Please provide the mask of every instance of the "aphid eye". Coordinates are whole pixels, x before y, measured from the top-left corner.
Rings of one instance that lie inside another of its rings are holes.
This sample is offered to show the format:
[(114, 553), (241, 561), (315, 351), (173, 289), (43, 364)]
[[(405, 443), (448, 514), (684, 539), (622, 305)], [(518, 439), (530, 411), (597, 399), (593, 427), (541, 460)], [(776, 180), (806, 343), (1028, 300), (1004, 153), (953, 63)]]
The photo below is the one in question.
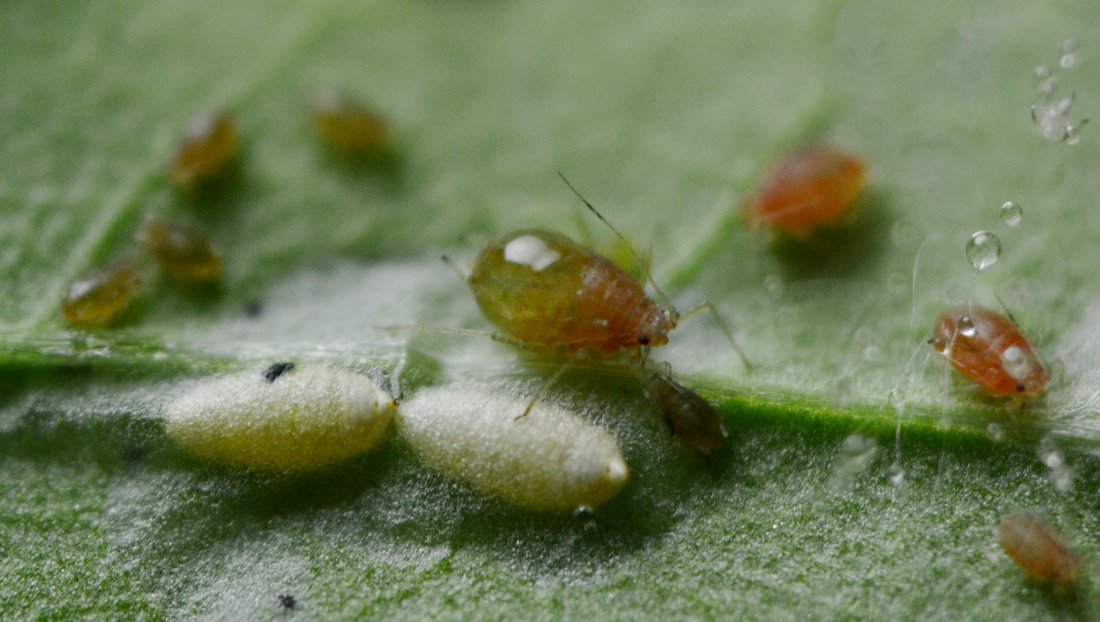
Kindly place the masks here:
[(648, 345), (650, 342), (650, 338), (644, 335), (640, 335), (638, 339), (638, 343), (643, 346)]

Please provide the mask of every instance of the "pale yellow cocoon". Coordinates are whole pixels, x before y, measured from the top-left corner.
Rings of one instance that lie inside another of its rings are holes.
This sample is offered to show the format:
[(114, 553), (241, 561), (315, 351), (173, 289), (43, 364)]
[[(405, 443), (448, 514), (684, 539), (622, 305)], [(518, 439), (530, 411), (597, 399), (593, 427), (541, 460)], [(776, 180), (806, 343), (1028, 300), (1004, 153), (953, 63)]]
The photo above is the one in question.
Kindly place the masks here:
[(402, 404), (398, 413), (398, 430), (424, 461), (484, 492), (514, 504), (537, 510), (571, 510), (584, 506), (594, 508), (604, 503), (619, 491), (629, 479), (629, 470), (615, 439), (608, 431), (584, 421), (569, 411), (541, 402), (525, 417), (517, 419), (527, 406), (527, 400), (479, 390), (441, 387), (424, 389)]
[(379, 441), (394, 413), (394, 400), (368, 377), (347, 371), (320, 366), (305, 366), (292, 369), (269, 383), (261, 369), (213, 378), (200, 382), (173, 401), (165, 412), (167, 434), (182, 446), (199, 457), (226, 465), (266, 471), (297, 471), (317, 469), (342, 459), (368, 451)]

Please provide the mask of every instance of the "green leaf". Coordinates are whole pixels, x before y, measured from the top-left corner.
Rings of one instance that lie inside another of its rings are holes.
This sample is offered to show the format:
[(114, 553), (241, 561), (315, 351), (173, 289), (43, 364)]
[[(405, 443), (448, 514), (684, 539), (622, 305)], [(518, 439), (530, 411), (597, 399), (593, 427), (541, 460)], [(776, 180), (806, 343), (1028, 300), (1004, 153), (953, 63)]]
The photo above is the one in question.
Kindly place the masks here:
[[(1095, 117), (1100, 94), (1094, 3), (977, 2), (591, 3), (143, 3), (118, 0), (106, 3), (7, 2), (0, 9), (0, 416), (0, 608), (10, 617), (275, 618), (281, 595), (293, 595), (300, 614), (321, 618), (871, 618), (1028, 619), (1096, 615), (1097, 597), (1089, 586), (1100, 527), (1100, 391), (1100, 245), (1096, 245), (1099, 143), (1087, 124), (1077, 145), (1046, 142), (1029, 115), (1039, 96), (1032, 68), (1057, 64), (1063, 39), (1082, 41), (1081, 63), (1057, 72), (1056, 99), (1074, 94), (1074, 118)], [(624, 361), (582, 362), (548, 395), (615, 433), (634, 472), (632, 482), (589, 523), (508, 507), (422, 465), (395, 432), (375, 452), (303, 477), (260, 476), (203, 464), (166, 438), (160, 413), (193, 379), (279, 360), (326, 362), (369, 373), (403, 394), (451, 382), (533, 393), (562, 363), (485, 339), (430, 328), (490, 329), (465, 286), (437, 259), (442, 252), (466, 263), (487, 238), (521, 227), (550, 226), (626, 260), (625, 248), (584, 210), (555, 174), (562, 171), (638, 249), (651, 252), (653, 272), (681, 310), (713, 301), (755, 366), (749, 374), (706, 314), (686, 320), (653, 356), (723, 409), (730, 446), (708, 460), (673, 442)], [(227, 274), (217, 289), (183, 289), (145, 265), (143, 293), (120, 327), (86, 334), (64, 326), (58, 304), (70, 281), (134, 246), (133, 232), (145, 213), (195, 223), (224, 248)], [(783, 152), (816, 137), (858, 152), (870, 164), (870, 187), (851, 226), (805, 243), (774, 243), (740, 225), (735, 208)], [(940, 310), (969, 301), (995, 307), (999, 296), (1059, 372), (1046, 398), (1016, 409), (983, 397), (951, 374), (924, 343)], [(1002, 514), (1018, 507), (1044, 512), (1086, 556), (1086, 579), (1068, 594), (1033, 584), (1001, 553), (992, 531)], [(378, 168), (345, 162), (316, 143), (304, 111), (312, 91), (345, 88), (387, 116), (397, 140), (394, 160)], [(188, 118), (211, 109), (228, 109), (238, 121), (246, 145), (238, 171), (215, 190), (192, 200), (169, 186), (163, 169)], [(982, 229), (1000, 236), (1004, 255), (988, 270), (974, 271), (963, 252), (970, 234)], [(1010, 199), (1023, 206), (1024, 220), (1014, 228), (998, 221), (998, 206)]]

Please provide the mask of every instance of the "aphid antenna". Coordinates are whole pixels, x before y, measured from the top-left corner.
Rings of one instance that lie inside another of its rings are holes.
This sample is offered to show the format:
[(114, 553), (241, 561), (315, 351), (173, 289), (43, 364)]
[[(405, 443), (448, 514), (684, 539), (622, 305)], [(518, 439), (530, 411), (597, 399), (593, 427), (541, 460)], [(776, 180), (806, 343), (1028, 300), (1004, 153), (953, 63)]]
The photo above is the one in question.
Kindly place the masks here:
[(543, 352), (546, 351), (529, 343), (501, 333), (461, 328), (437, 326), (422, 324), (406, 324), (404, 325), (385, 325), (373, 327), (382, 330), (396, 332), (431, 332), (467, 336), (486, 337), (494, 341), (532, 352)]
[(468, 283), (469, 275), (462, 271), (462, 269), (447, 255), (445, 254), (441, 256), (441, 260), (456, 274), (463, 283)]
[(605, 224), (626, 247), (641, 269), (647, 280), (654, 287), (655, 291), (660, 298), (674, 324), (678, 322), (680, 318), (679, 314), (671, 303), (669, 299), (654, 280), (650, 271), (643, 260), (623, 234), (616, 229), (571, 183), (562, 172), (558, 170), (558, 174), (567, 186), (598, 219)]
[(739, 357), (748, 374), (752, 374), (754, 369), (753, 366), (743, 351), (737, 343), (729, 326), (713, 304), (707, 300), (686, 311), (683, 315), (684, 320), (704, 311), (708, 311), (719, 328)]
[(1013, 323), (1015, 325), (1019, 328), (1019, 324), (1013, 313), (1012, 313), (1004, 302), (999, 295), (995, 292), (993, 292), (994, 297), (996, 298), (998, 302), (1004, 310), (1009, 318)]

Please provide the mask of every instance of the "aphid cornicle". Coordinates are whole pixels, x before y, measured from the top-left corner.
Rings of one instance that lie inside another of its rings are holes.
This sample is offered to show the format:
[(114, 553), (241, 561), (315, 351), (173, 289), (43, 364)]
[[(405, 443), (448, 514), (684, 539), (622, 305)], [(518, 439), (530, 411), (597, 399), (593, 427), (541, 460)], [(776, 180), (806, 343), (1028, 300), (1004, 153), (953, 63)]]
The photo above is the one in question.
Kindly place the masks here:
[(390, 129), (385, 120), (348, 95), (334, 92), (325, 92), (314, 96), (311, 105), (311, 117), (315, 132), (322, 140), (335, 149), (349, 155), (380, 157), (389, 151), (391, 146)]
[(85, 275), (70, 285), (62, 304), (63, 315), (69, 323), (78, 326), (92, 327), (108, 325), (126, 310), (138, 285), (139, 279), (136, 267), (129, 260), (119, 260)]
[(817, 228), (837, 223), (849, 210), (862, 192), (865, 184), (865, 164), (859, 157), (830, 145), (819, 143), (813, 143), (797, 149), (788, 155), (769, 172), (764, 181), (741, 206), (741, 216), (750, 228), (765, 228), (796, 237), (806, 237)]
[(646, 396), (659, 410), (677, 440), (685, 445), (703, 453), (709, 453), (721, 447), (729, 434), (719, 414), (704, 400), (694, 392), (674, 381), (666, 373), (658, 372), (651, 375), (645, 382), (643, 390)]
[(668, 340), (668, 332), (676, 326), (679, 317), (675, 310), (661, 308), (646, 294), (642, 283), (601, 255), (574, 242), (562, 234), (542, 229), (526, 229), (513, 232), (489, 244), (481, 253), (467, 281), (487, 319), (511, 336), (532, 345), (574, 353), (583, 350), (612, 354), (624, 349), (636, 354), (641, 348), (664, 345)]
[(139, 228), (136, 238), (153, 257), (161, 268), (179, 281), (198, 283), (213, 281), (220, 277), (222, 269), (221, 251), (207, 236), (195, 229), (154, 219), (147, 219)]
[(1042, 583), (1067, 584), (1075, 580), (1082, 566), (1082, 558), (1068, 546), (1061, 534), (1042, 518), (1030, 513), (1023, 512), (1006, 516), (998, 526), (1000, 544), (1008, 556), (1034, 579)]
[(187, 127), (178, 147), (168, 166), (168, 177), (177, 185), (188, 190), (225, 172), (236, 157), (240, 149), (239, 133), (231, 117), (223, 113), (207, 113), (192, 120)]
[(933, 336), (929, 341), (935, 350), (947, 359), (955, 369), (980, 386), (987, 393), (994, 396), (1038, 397), (1043, 394), (1049, 381), (1046, 369), (1030, 343), (1012, 320), (994, 311), (970, 305), (953, 308), (941, 314), (936, 321)]

